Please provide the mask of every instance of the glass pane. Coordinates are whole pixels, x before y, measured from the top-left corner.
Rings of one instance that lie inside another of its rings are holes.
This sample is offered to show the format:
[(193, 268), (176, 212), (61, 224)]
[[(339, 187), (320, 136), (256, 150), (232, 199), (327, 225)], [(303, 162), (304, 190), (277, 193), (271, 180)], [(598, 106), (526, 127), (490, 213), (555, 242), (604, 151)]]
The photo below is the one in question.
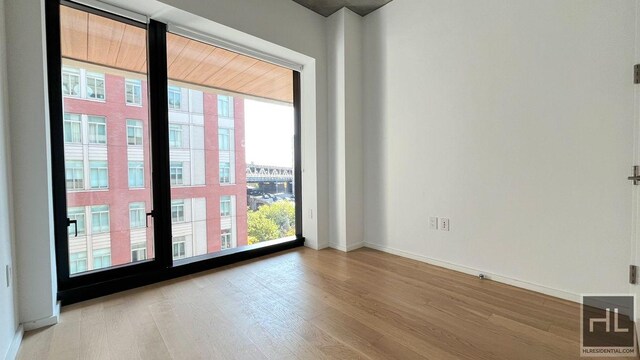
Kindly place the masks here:
[(294, 162), (294, 147), (293, 74), (291, 70), (173, 34), (167, 34), (169, 85), (168, 89), (170, 166), (170, 176), (172, 204), (171, 208), (173, 236), (172, 250), (174, 259), (186, 258), (295, 235)]
[(146, 50), (146, 30), (141, 28), (65, 6), (61, 6), (62, 82), (63, 106), (64, 110), (65, 170), (69, 219), (77, 221), (78, 234), (76, 238), (74, 225), (69, 226), (69, 261), (71, 275), (154, 258), (153, 227), (146, 228), (146, 214), (152, 210), (149, 126), (147, 97)]
[(129, 105), (138, 105), (138, 106), (142, 105), (142, 91), (141, 84), (140, 80), (130, 79), (126, 79), (125, 92), (126, 103)]

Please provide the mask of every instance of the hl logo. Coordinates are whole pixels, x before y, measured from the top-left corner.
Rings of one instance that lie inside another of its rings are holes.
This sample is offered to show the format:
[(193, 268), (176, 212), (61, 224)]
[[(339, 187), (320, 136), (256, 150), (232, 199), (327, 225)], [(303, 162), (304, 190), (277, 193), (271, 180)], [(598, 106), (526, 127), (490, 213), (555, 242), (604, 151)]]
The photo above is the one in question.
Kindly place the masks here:
[(614, 357), (636, 355), (636, 340), (633, 322), (634, 316), (634, 297), (627, 295), (616, 296), (612, 295), (605, 295), (601, 296), (582, 296), (581, 342), (581, 356)]
[[(601, 319), (595, 318), (589, 319), (589, 328), (591, 333), (595, 332), (594, 331), (594, 327), (595, 323), (600, 322), (604, 322), (606, 325), (606, 332), (610, 332), (610, 316), (611, 312), (609, 308), (606, 308), (606, 317)], [(625, 332), (623, 333), (629, 332), (629, 328), (619, 328), (619, 309), (614, 307), (614, 313), (613, 317), (614, 321), (614, 332)]]

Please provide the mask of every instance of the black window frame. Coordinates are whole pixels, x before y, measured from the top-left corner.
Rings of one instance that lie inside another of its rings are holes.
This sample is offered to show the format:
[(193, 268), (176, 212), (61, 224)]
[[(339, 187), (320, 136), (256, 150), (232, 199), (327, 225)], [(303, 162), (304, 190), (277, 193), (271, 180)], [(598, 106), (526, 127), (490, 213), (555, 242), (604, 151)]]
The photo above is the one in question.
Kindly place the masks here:
[(158, 91), (153, 89), (168, 89), (166, 39), (167, 25), (152, 19), (146, 24), (108, 12), (66, 0), (46, 0), (45, 5), (50, 133), (52, 154), (64, 154), (62, 70), (60, 19), (60, 5), (67, 6), (145, 29), (147, 33), (148, 90), (152, 189), (151, 215), (153, 219), (155, 258), (82, 273), (70, 275), (68, 246), (69, 242), (67, 211), (67, 196), (65, 184), (65, 156), (51, 156), (54, 230), (58, 286), (58, 299), (65, 305), (106, 295), (202, 271), (208, 270), (303, 245), (305, 240), (302, 233), (302, 201), (300, 72), (293, 70), (294, 140), (294, 184), (296, 220), (296, 232), (295, 236), (177, 260), (172, 260), (170, 162), (169, 151), (168, 90)]

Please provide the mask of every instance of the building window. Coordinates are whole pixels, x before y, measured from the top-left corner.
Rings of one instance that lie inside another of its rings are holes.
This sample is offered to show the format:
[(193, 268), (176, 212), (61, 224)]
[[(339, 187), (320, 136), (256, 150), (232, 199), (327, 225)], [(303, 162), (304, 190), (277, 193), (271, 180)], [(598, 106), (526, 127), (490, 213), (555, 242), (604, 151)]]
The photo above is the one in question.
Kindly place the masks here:
[(95, 116), (88, 116), (88, 138), (90, 144), (106, 144), (107, 140), (106, 120), (105, 117)]
[(182, 185), (184, 184), (183, 177), (183, 163), (181, 162), (171, 162), (170, 165), (170, 181), (171, 185)]
[(221, 233), (221, 250), (228, 249), (232, 247), (232, 238), (231, 229), (223, 229)]
[(125, 85), (125, 89), (126, 105), (133, 105), (142, 106), (142, 99), (141, 97), (142, 93), (141, 80), (126, 79)]
[(146, 243), (143, 242), (141, 243), (132, 244), (131, 247), (132, 258), (132, 262), (142, 261), (147, 259)]
[(174, 86), (169, 86), (168, 89), (168, 103), (169, 109), (181, 109), (181, 105), (182, 95), (181, 88)]
[(184, 206), (184, 201), (182, 200), (172, 200), (171, 205), (171, 215), (172, 223), (178, 223), (183, 222), (185, 221)]
[(104, 233), (110, 231), (110, 224), (109, 205), (102, 205), (98, 206), (91, 206), (92, 220), (92, 233)]
[(231, 131), (228, 129), (220, 128), (218, 129), (219, 145), (219, 150), (224, 151), (228, 151), (232, 148), (230, 147), (231, 141)]
[(108, 189), (108, 165), (107, 161), (89, 161), (90, 169), (90, 185), (91, 189)]
[(84, 164), (82, 160), (66, 160), (65, 163), (65, 172), (66, 186), (67, 190), (77, 190), (84, 189)]
[(169, 128), (169, 144), (170, 148), (182, 148), (183, 146), (182, 139), (183, 133), (182, 126), (178, 125), (170, 125)]
[(63, 96), (74, 97), (80, 97), (81, 95), (80, 74), (80, 70), (64, 67), (62, 73), (62, 85)]
[(65, 113), (64, 116), (63, 130), (64, 134), (64, 143), (75, 143), (80, 144), (82, 141), (82, 135), (81, 116), (77, 114), (71, 114)]
[(174, 237), (172, 243), (173, 241), (173, 260), (181, 259), (186, 257), (186, 252), (185, 248), (186, 240), (185, 236), (181, 236), (179, 237)]
[(221, 217), (231, 216), (231, 196), (222, 196), (220, 199), (220, 209)]
[(143, 130), (142, 121), (138, 120), (133, 120), (127, 119), (127, 141), (128, 145), (134, 146), (138, 146), (143, 144)]
[(222, 184), (229, 184), (230, 182), (230, 163), (228, 162), (220, 162), (219, 165), (219, 182)]
[(105, 85), (104, 74), (97, 73), (87, 72), (86, 79), (86, 87), (87, 97), (93, 99), (105, 100)]
[(145, 216), (146, 218), (145, 203), (143, 202), (138, 202), (129, 204), (130, 224), (130, 229), (146, 227)]
[(72, 207), (67, 210), (67, 217), (71, 220), (76, 220), (76, 226), (68, 226), (68, 231), (69, 235), (75, 235), (77, 229), (78, 236), (85, 235), (85, 207)]
[(218, 95), (218, 116), (220, 117), (229, 118), (233, 118), (234, 115), (233, 110), (233, 97), (224, 95)]
[(69, 256), (70, 274), (73, 274), (87, 271), (87, 251), (82, 252), (70, 253)]
[(136, 161), (129, 161), (128, 176), (129, 188), (144, 188), (144, 163)]
[(107, 249), (98, 249), (93, 251), (93, 269), (99, 269), (109, 267), (111, 266), (111, 252), (109, 248), (105, 248)]

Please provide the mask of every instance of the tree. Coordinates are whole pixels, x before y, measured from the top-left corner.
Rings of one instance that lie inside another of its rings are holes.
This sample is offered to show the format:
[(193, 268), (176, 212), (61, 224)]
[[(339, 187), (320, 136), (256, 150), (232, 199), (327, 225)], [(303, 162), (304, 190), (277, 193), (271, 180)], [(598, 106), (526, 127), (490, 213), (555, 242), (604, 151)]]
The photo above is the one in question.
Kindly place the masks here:
[(275, 222), (278, 226), (280, 234), (280, 237), (295, 235), (295, 206), (293, 202), (287, 201), (278, 201), (269, 205), (261, 207), (257, 212), (263, 212), (267, 218)]
[(279, 238), (279, 229), (277, 224), (273, 221), (265, 216), (265, 214), (258, 211), (250, 211), (248, 214), (248, 243), (253, 244), (264, 241)]
[(295, 206), (292, 202), (286, 201), (279, 201), (274, 203), (262, 205), (257, 211), (248, 211), (248, 240), (249, 244), (254, 244), (263, 241), (276, 239), (295, 235)]

